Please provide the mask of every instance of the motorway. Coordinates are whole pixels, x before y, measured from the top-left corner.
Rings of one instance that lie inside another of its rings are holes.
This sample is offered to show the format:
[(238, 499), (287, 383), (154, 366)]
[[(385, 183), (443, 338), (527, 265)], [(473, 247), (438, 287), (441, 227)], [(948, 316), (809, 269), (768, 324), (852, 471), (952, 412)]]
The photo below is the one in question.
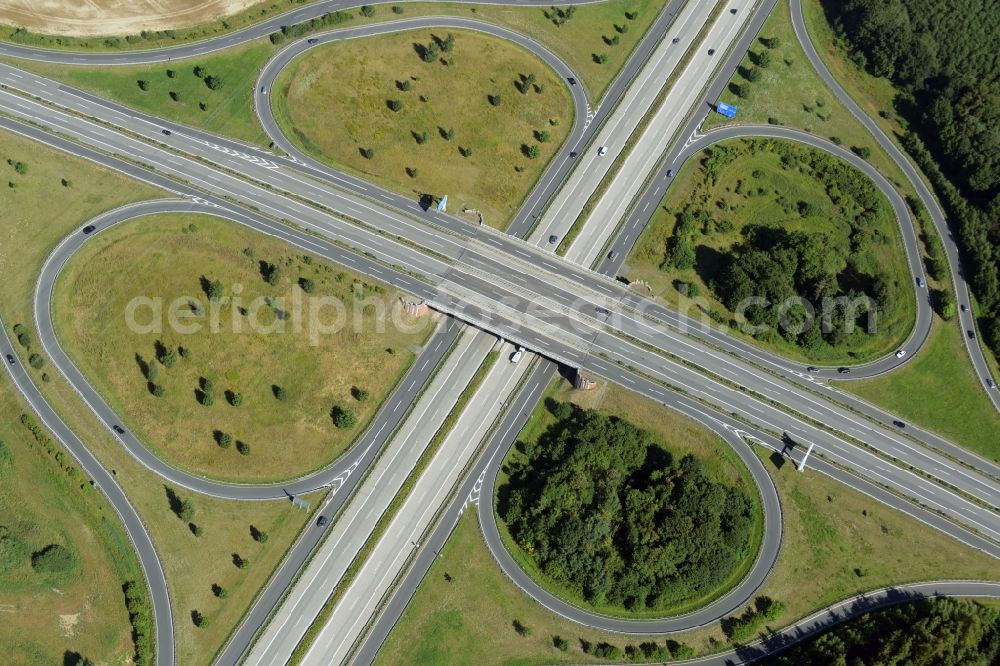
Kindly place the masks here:
[[(296, 219), (299, 226), (333, 237), (385, 262), (387, 266), (398, 266), (436, 282), (450, 276), (449, 287), (477, 284), (488, 301), (511, 297), (523, 311), (532, 305), (504, 287), (458, 271), (456, 267), (394, 240), (383, 237), (312, 207), (211, 168), (199, 161), (178, 157), (167, 151), (16, 95), (8, 108), (13, 112), (41, 118), (46, 124), (122, 154), (136, 154), (159, 171), (193, 179), (201, 186), (222, 196), (233, 194), (280, 219)], [(635, 299), (621, 286), (584, 271), (571, 269), (571, 264), (545, 253), (533, 255), (515, 247), (513, 254), (527, 255), (539, 269), (551, 261), (553, 274), (511, 273), (509, 258), (490, 257), (425, 226), (399, 218), (375, 204), (323, 188), (275, 169), (260, 169), (266, 175), (272, 175), (276, 187), (298, 189), (302, 196), (331, 209), (347, 209), (372, 226), (410, 239), (419, 247), (460, 253), (464, 260), (476, 259), (491, 270), (490, 276), (535, 288), (557, 282), (561, 274), (569, 274), (596, 290), (620, 299)], [(876, 446), (891, 443), (892, 455), (906, 461), (916, 452), (912, 467), (922, 470), (927, 453), (914, 450), (908, 438), (883, 424), (874, 429), (839, 408), (818, 401), (795, 386), (788, 386), (736, 361), (694, 344), (690, 338), (659, 329), (650, 331), (643, 329), (634, 332), (659, 348), (695, 355), (689, 360), (701, 366), (718, 363), (712, 371), (783, 405), (801, 405), (801, 412), (868, 441), (877, 432)], [(844, 451), (845, 442), (800, 421), (797, 428), (782, 428), (789, 418), (774, 407), (760, 403), (734, 410), (735, 403), (746, 403), (749, 396), (737, 394), (730, 388), (692, 386), (692, 381), (704, 384), (706, 378), (689, 367), (654, 357), (627, 341), (623, 344), (631, 356), (620, 357), (624, 364), (639, 368), (654, 362), (662, 367), (654, 374), (669, 383), (693, 388), (713, 400), (728, 392), (724, 408), (740, 412), (757, 423), (763, 415), (769, 428), (787, 431), (801, 441), (815, 441), (826, 449)], [(926, 488), (915, 494), (924, 502), (986, 533), (995, 532), (993, 511), (968, 504), (954, 493)], [(995, 497), (989, 483), (977, 477), (969, 487), (968, 476), (979, 477), (979, 472), (953, 469), (950, 462), (939, 458), (932, 467), (933, 474), (944, 474), (954, 486), (985, 498)], [(116, 162), (111, 157), (90, 157), (144, 180), (179, 192), (181, 186), (145, 169)], [(531, 341), (525, 336), (518, 340), (574, 365), (585, 366), (588, 358), (571, 349), (561, 355), (542, 336), (534, 335)], [(382, 280), (395, 274), (395, 286), (419, 295), (428, 295), (427, 284), (388, 268), (370, 270)], [(574, 330), (580, 322), (553, 311), (553, 322), (562, 323), (574, 344), (580, 341)], [(587, 335), (594, 334), (594, 305), (585, 303), (576, 307), (589, 312), (582, 328)], [(210, 159), (232, 160), (235, 168), (247, 162), (207, 147), (203, 152)], [(552, 294), (570, 304), (575, 303), (580, 290), (572, 286)], [(908, 472), (889, 484), (903, 492), (910, 482), (924, 483)], [(433, 301), (453, 312), (469, 302), (447, 297)], [(862, 471), (884, 475), (883, 469), (866, 460)], [(490, 326), (490, 320), (478, 311), (472, 323)], [(232, 205), (219, 198), (210, 203), (220, 209), (233, 209)], [(502, 236), (473, 228), (498, 244)], [(628, 316), (622, 320), (632, 326), (646, 325)], [(497, 330), (508, 337), (518, 335), (508, 327)], [(590, 354), (592, 369), (604, 362)], [(198, 197), (205, 192), (185, 190), (188, 196)], [(622, 340), (614, 340), (612, 344), (620, 354)], [(9, 93), (2, 94), (0, 103), (8, 99)], [(679, 372), (687, 376), (681, 381), (675, 374)], [(233, 213), (247, 217), (248, 210)], [(81, 154), (80, 145), (70, 149)]]
[[(575, 328), (580, 319), (593, 320), (593, 302), (578, 304), (568, 317), (565, 309), (571, 301), (566, 298), (573, 295), (569, 287), (556, 289), (551, 293), (540, 294), (535, 292), (539, 287), (539, 274), (535, 272), (521, 271), (522, 267), (513, 272), (508, 268), (495, 275), (502, 275), (509, 283), (503, 286), (485, 279), (480, 273), (469, 271), (466, 265), (459, 266), (431, 257), (421, 257), (419, 253), (414, 253), (412, 247), (397, 243), (387, 243), (384, 237), (376, 243), (370, 233), (360, 233), (349, 226), (331, 221), (336, 219), (328, 215), (317, 215), (316, 209), (312, 207), (312, 213), (308, 215), (302, 211), (308, 208), (289, 198), (281, 197), (284, 201), (279, 205), (268, 205), (268, 213), (279, 219), (294, 219), (299, 224), (310, 228), (316, 233), (342, 242), (345, 237), (354, 248), (372, 250), (385, 262), (381, 265), (369, 260), (361, 260), (355, 255), (355, 262), (363, 261), (363, 268), (383, 279), (387, 276), (408, 290), (418, 294), (423, 293), (441, 301), (440, 305), (465, 308), (471, 311), (478, 324), (484, 321), (476, 298), (485, 297), (489, 300), (503, 299), (508, 303), (513, 303), (511, 310), (515, 313), (526, 314), (531, 304), (525, 302), (524, 291), (526, 286), (532, 298), (546, 299), (555, 305), (544, 308), (558, 316), (544, 318), (559, 323), (554, 334), (545, 329), (541, 332), (529, 329), (515, 333), (515, 340), (518, 333), (526, 340), (530, 337), (539, 344), (531, 348), (548, 352), (556, 358), (562, 358), (580, 365), (612, 379), (617, 378), (629, 387), (643, 380), (642, 376), (608, 363), (593, 353), (594, 349), (608, 344), (616, 348), (610, 351), (620, 355), (624, 363), (629, 364), (640, 358), (649, 364), (643, 372), (657, 376), (674, 385), (690, 382), (688, 386), (698, 392), (703, 393), (714, 402), (719, 400), (720, 387), (710, 388), (711, 382), (705, 383), (702, 375), (702, 383), (698, 383), (696, 373), (660, 359), (653, 358), (635, 345), (627, 342), (624, 347), (632, 347), (624, 354), (619, 347), (623, 344), (620, 336), (601, 332), (592, 321), (583, 322), (582, 332), (568, 329)], [(43, 119), (43, 123), (50, 127), (59, 127), (62, 132), (69, 134), (79, 131), (78, 137), (91, 142), (93, 147), (105, 150), (111, 147), (110, 152), (126, 155), (135, 155), (145, 163), (152, 152), (159, 152), (163, 155), (156, 155), (152, 165), (159, 171), (171, 172), (189, 183), (193, 173), (200, 190), (194, 190), (177, 182), (162, 179), (157, 183), (169, 190), (184, 194), (200, 203), (189, 203), (193, 208), (210, 213), (222, 213), (228, 217), (240, 217), (239, 222), (246, 223), (249, 218), (267, 233), (275, 233), (274, 227), (283, 227), (259, 215), (249, 215), (248, 211), (239, 209), (222, 198), (231, 195), (242, 201), (254, 200), (259, 208), (259, 202), (270, 201), (254, 193), (249, 199), (245, 193), (263, 189), (253, 185), (248, 188), (244, 180), (243, 186), (233, 187), (240, 179), (222, 175), (212, 169), (201, 164), (201, 170), (191, 167), (198, 162), (184, 158), (179, 160), (168, 152), (157, 149), (152, 150), (148, 144), (129, 137), (116, 136), (105, 128), (62, 113), (4, 92), (3, 101), (10, 104), (4, 107), (15, 116), (27, 111), (30, 116)], [(392, 233), (402, 235), (415, 244), (431, 240), (430, 248), (467, 263), (480, 271), (487, 270), (493, 271), (503, 267), (499, 257), (480, 246), (497, 242), (504, 252), (517, 245), (504, 245), (510, 242), (496, 234), (483, 230), (474, 234), (464, 233), (465, 237), (472, 235), (481, 243), (470, 250), (471, 243), (457, 243), (453, 240), (442, 240), (439, 232), (432, 233), (406, 220), (390, 219), (393, 215), (382, 210), (378, 210), (363, 200), (355, 199), (348, 201), (348, 197), (338, 193), (325, 192), (310, 182), (298, 180), (282, 172), (280, 177), (270, 178), (266, 181), (274, 187), (286, 192), (297, 192), (300, 196), (307, 197), (318, 191), (326, 198), (324, 205), (333, 210), (349, 210), (348, 215), (358, 215), (358, 219), (377, 222), (376, 227), (388, 229)], [(877, 432), (880, 437), (887, 437), (888, 446), (899, 446), (901, 451), (908, 456), (916, 455), (924, 465), (931, 459), (931, 466), (939, 465), (940, 469), (934, 468), (935, 474), (949, 477), (948, 484), (955, 480), (961, 484), (956, 486), (972, 494), (978, 494), (988, 502), (996, 498), (994, 481), (965, 470), (948, 470), (948, 461), (923, 452), (913, 453), (911, 444), (894, 432), (889, 436), (865, 425), (861, 437), (867, 439)], [(206, 145), (205, 135), (185, 134), (186, 140), (201, 147), (189, 152), (190, 146), (184, 145), (180, 149), (216, 163), (222, 163), (228, 168), (237, 170), (252, 163), (276, 176), (282, 169), (277, 167), (278, 158), (265, 165), (247, 158), (247, 154), (231, 155), (223, 150), (226, 146), (223, 139), (214, 146)], [(662, 348), (669, 348), (673, 351), (673, 345), (688, 346), (694, 349), (691, 353), (698, 354), (699, 365), (706, 348), (693, 347), (690, 338), (676, 337), (661, 338), (665, 333), (661, 330), (646, 331), (646, 321), (627, 313), (624, 308), (620, 311), (621, 321), (615, 323), (630, 335), (651, 341)], [(72, 152), (81, 153), (81, 147), (50, 136), (45, 137), (43, 132), (4, 119), (3, 126), (25, 134), (34, 134), (48, 143), (60, 143), (64, 149), (70, 148)], [(980, 514), (959, 502), (949, 499), (949, 511), (954, 511), (957, 517), (964, 511), (976, 516), (978, 529), (994, 529), (990, 511)], [(726, 371), (736, 373), (737, 381), (754, 378), (747, 376), (747, 367), (737, 367), (734, 360), (724, 359), (709, 370), (723, 376)], [(756, 422), (774, 417), (773, 413), (766, 410), (763, 405), (750, 405), (755, 399), (745, 396), (736, 403), (743, 403)], [(140, 167), (131, 166), (108, 157), (97, 156), (96, 161), (104, 161), (108, 164), (115, 164), (114, 168), (127, 171), (129, 167), (144, 180), (150, 181), (154, 176)], [(131, 114), (126, 114), (137, 120), (141, 130), (137, 133), (161, 142), (168, 137), (156, 135), (164, 123), (151, 127), (149, 121), (144, 121)], [(439, 290), (427, 292), (428, 285), (392, 267), (403, 266), (409, 271), (432, 277)], [(294, 241), (298, 246), (310, 248), (316, 244), (315, 238), (296, 230)], [(766, 377), (759, 384), (751, 388), (753, 392), (759, 391), (770, 399), (777, 400), (764, 392), (774, 390), (775, 381)], [(892, 482), (911, 489), (922, 486), (904, 473)], [(787, 421), (787, 415), (776, 415), (778, 423), (767, 423), (772, 433), (760, 433), (762, 437), (773, 439), (773, 432)], [(345, 255), (355, 254), (334, 243), (322, 243), (324, 252), (336, 254), (336, 250)], [(509, 310), (504, 310), (499, 318), (501, 323), (496, 323), (498, 317), (493, 315), (490, 325), (506, 330), (510, 324), (502, 320), (512, 314)], [(556, 263), (547, 265), (553, 270), (546, 268), (543, 279), (550, 279), (554, 272), (563, 273), (565, 266), (553, 259)], [(620, 292), (610, 292), (618, 301), (630, 307), (635, 295)], [(991, 547), (976, 536), (967, 533), (960, 537), (970, 543), (980, 542), (978, 546), (989, 552)], [(526, 255), (530, 263), (544, 264), (543, 259), (533, 252), (526, 252), (524, 248), (518, 248), (517, 254)], [(591, 278), (588, 285), (589, 289), (608, 293), (609, 284), (596, 281)], [(455, 299), (455, 293), (470, 284), (479, 284), (478, 291)], [(434, 222), (454, 234), (453, 224), (444, 219), (435, 218)], [(808, 397), (797, 409), (804, 413), (816, 408), (805, 403), (816, 403)], [(650, 383), (644, 388), (648, 395), (662, 392), (662, 388)], [(82, 99), (87, 106), (93, 104), (82, 96), (69, 93), (77, 105)], [(852, 463), (858, 471), (868, 461), (862, 456)], [(705, 409), (696, 402), (685, 407), (690, 411)], [(87, 115), (96, 115), (92, 106), (80, 108)], [(67, 89), (58, 85), (54, 94), (67, 95)], [(728, 425), (733, 428), (747, 428), (739, 420)], [(721, 401), (724, 409), (732, 406), (731, 397)], [(5, 68), (5, 74), (24, 74), (13, 68)], [(824, 449), (838, 450), (835, 445), (824, 442)], [(46, 92), (52, 92), (46, 83), (42, 83), (40, 89)], [(333, 258), (339, 263), (349, 263), (349, 258)], [(931, 491), (935, 498), (941, 493), (939, 488)], [(749, 365), (750, 375), (755, 375), (757, 369)], [(587, 349), (590, 353), (581, 355), (578, 348)], [(607, 354), (610, 348), (605, 346), (600, 353)], [(408, 200), (407, 205), (412, 212), (414, 204)], [(36, 309), (44, 298), (39, 297), (36, 301)], [(833, 412), (820, 411), (824, 418)], [(31, 85), (30, 89), (37, 95), (38, 89)], [(139, 443), (135, 442), (139, 450), (146, 450)], [(109, 109), (107, 104), (98, 112), (103, 112)], [(251, 156), (267, 161), (268, 157)], [(509, 284), (514, 284), (518, 289), (511, 290)], [(55, 344), (54, 338), (49, 338), (49, 344)], [(951, 525), (951, 533), (956, 534), (955, 527)], [(529, 216), (521, 216), (520, 220), (528, 220)], [(660, 318), (661, 313), (656, 313), (654, 319)], [(569, 336), (564, 340), (560, 340), (559, 336)], [(394, 263), (401, 258), (405, 263)], [(440, 285), (445, 285), (445, 292), (440, 289)], [(918, 494), (927, 501), (927, 495)], [(331, 198), (337, 200), (332, 203), (327, 203)], [(880, 470), (879, 463), (875, 461), (876, 468)], [(117, 118), (110, 120), (118, 125)], [(213, 200), (211, 192), (218, 196)], [(107, 414), (109, 418), (114, 418), (114, 414)], [(378, 226), (385, 221), (386, 226)], [(709, 356), (714, 356), (709, 348)], [(576, 126), (573, 133), (579, 132)], [(211, 205), (205, 206), (202, 202), (206, 202)], [(120, 110), (114, 112), (123, 115)], [(581, 116), (578, 110), (578, 122)], [(90, 153), (92, 160), (96, 156)], [(310, 222), (302, 223), (307, 218)], [(297, 181), (299, 185), (291, 184)], [(467, 311), (464, 316), (470, 316)], [(405, 230), (405, 234), (398, 233)], [(810, 431), (809, 436), (815, 434)]]
[(356, 576), (337, 603), (302, 659), (303, 666), (322, 666), (345, 662), (354, 644), (366, 627), (414, 550), (423, 547), (423, 535), (497, 419), (506, 408), (508, 399), (530, 368), (526, 358), (516, 364), (508, 361), (515, 348), (508, 343), (500, 344), (498, 358), (489, 368), (481, 384), (470, 397), (467, 406), (461, 411), (422, 474), (374, 547)]

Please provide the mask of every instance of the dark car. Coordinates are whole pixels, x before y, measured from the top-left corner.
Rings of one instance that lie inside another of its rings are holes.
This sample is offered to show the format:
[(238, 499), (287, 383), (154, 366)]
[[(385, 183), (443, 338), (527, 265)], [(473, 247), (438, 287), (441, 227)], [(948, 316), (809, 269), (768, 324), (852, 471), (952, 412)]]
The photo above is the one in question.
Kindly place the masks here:
[(838, 373), (841, 374), (848, 374), (851, 372), (850, 368), (846, 367), (842, 367), (838, 368)]
[(84, 234), (89, 234), (95, 230), (95, 226), (93, 225), (87, 225), (82, 230)]
[(571, 85), (576, 85), (576, 79), (573, 77), (568, 77), (568, 83)]
[(571, 158), (575, 158), (577, 155), (577, 151), (572, 151), (569, 153), (569, 157)]
[(818, 368), (815, 366), (810, 366), (808, 367), (807, 368), (807, 372), (813, 373), (818, 371)]
[(666, 173), (666, 177), (668, 178), (672, 178), (674, 176), (674, 172), (672, 169), (668, 169)]
[(169, 136), (171, 135), (171, 131), (167, 129), (162, 129), (162, 133), (165, 135)]
[(675, 44), (679, 43), (680, 42), (680, 38), (679, 37), (675, 37), (672, 39), (672, 43)]
[(558, 240), (558, 236), (554, 234), (548, 237), (548, 242), (551, 244), (555, 244)]
[(709, 49), (708, 50), (708, 55), (712, 56), (715, 52), (715, 49), (713, 48)]
[(612, 261), (616, 259), (618, 255), (617, 251), (613, 250), (608, 253), (607, 258)]
[(974, 339), (975, 337), (975, 335), (973, 331), (971, 330), (967, 330), (967, 335), (969, 339)]
[(15, 359), (13, 355), (11, 354), (7, 354), (6, 357), (7, 361), (12, 365), (15, 364)]
[(601, 306), (596, 306), (595, 310), (598, 314), (608, 316), (606, 315), (610, 315), (610, 311), (608, 309)]
[(993, 379), (990, 377), (987, 381), (987, 384), (990, 389), (995, 389), (996, 385)]
[(114, 426), (113, 424), (113, 429), (116, 433), (120, 434), (124, 434), (125, 432), (123, 428), (120, 425), (116, 424)]
[(319, 41), (318, 40), (317, 38), (311, 38), (307, 40), (308, 45), (309, 44), (315, 44)]
[(966, 304), (962, 304), (960, 307), (961, 311), (963, 312), (967, 312), (967, 306)]
[(320, 515), (316, 523), (318, 527), (322, 527), (328, 524), (328, 519), (325, 515)]
[(899, 420), (894, 420), (893, 423), (896, 427), (901, 428), (905, 428), (905, 423)]
[(737, 14), (738, 10), (737, 8), (732, 8), (730, 11), (730, 13), (734, 15)]

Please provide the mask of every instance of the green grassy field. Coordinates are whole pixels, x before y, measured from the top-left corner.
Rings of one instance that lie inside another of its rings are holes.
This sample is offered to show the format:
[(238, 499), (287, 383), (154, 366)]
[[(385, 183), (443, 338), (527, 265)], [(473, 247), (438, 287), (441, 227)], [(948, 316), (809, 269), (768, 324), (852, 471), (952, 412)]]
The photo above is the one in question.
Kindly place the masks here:
[[(833, 346), (824, 342), (809, 351), (779, 335), (756, 337), (755, 342), (791, 357), (833, 363), (849, 359), (854, 362), (887, 354), (910, 332), (915, 316), (915, 305), (909, 293), (911, 283), (897, 223), (887, 202), (879, 195), (883, 204), (867, 230), (873, 237), (861, 251), (852, 247), (852, 228), (847, 216), (857, 213), (833, 201), (817, 176), (801, 167), (786, 168), (776, 151), (783, 143), (735, 141), (718, 145), (737, 149), (740, 154), (720, 168), (713, 180), (702, 160), (708, 152), (701, 153), (684, 166), (629, 257), (627, 277), (632, 280), (644, 280), (650, 284), (654, 295), (700, 319), (704, 312), (715, 312), (718, 321), (731, 321), (733, 316), (710, 286), (734, 248), (744, 240), (743, 231), (753, 225), (821, 235), (829, 251), (824, 257), (828, 271), (840, 275), (849, 257), (860, 274), (886, 275), (892, 307), (880, 309), (875, 335), (855, 334), (848, 345)], [(668, 260), (670, 244), (676, 230), (677, 214), (685, 210), (706, 211), (714, 223), (699, 226), (693, 233), (696, 256), (693, 268), (678, 269)], [(800, 164), (819, 154), (798, 144), (790, 144)], [(804, 218), (797, 209), (789, 211), (786, 203), (806, 201), (813, 208)], [(682, 283), (691, 285), (688, 295), (684, 297), (676, 286)], [(744, 335), (737, 328), (728, 327), (733, 334)]]
[[(194, 522), (204, 530), (201, 537), (195, 538), (187, 524), (171, 512), (163, 483), (132, 458), (61, 377), (45, 368), (30, 371), (39, 387), (67, 425), (74, 430), (116, 478), (142, 516), (163, 561), (172, 602), (177, 612), (178, 664), (209, 664), (300, 529), (310, 517), (286, 502), (235, 502), (188, 495), (196, 507)], [(0, 165), (11, 170), (3, 175), (17, 186), (0, 189), (0, 204), (7, 213), (0, 220), (2, 237), (19, 241), (0, 244), (0, 266), (6, 278), (0, 282), (0, 314), (9, 331), (14, 323), (24, 323), (37, 340), (31, 306), (35, 280), (45, 258), (63, 237), (78, 230), (92, 216), (128, 202), (153, 197), (163, 193), (9, 133), (0, 134)], [(26, 623), (41, 623), (45, 610), (34, 604), (21, 613)], [(212, 622), (207, 628), (194, 627), (189, 614), (193, 609), (204, 613)], [(254, 525), (270, 533), (266, 545), (251, 540), (249, 526)], [(247, 570), (236, 569), (231, 560), (234, 551), (251, 560)], [(27, 163), (29, 172), (21, 176), (5, 163), (7, 159)], [(227, 600), (216, 599), (211, 586), (215, 582), (231, 590)], [(28, 652), (25, 661), (32, 664), (52, 661), (42, 653)], [(20, 362), (27, 365), (27, 353), (19, 347)], [(55, 637), (59, 625), (47, 625)], [(311, 497), (314, 507), (319, 498)]]
[[(57, 332), (68, 353), (136, 433), (165, 459), (203, 475), (247, 482), (293, 478), (332, 461), (351, 444), (414, 358), (413, 348), (421, 345), (431, 331), (430, 319), (400, 319), (415, 331), (394, 325), (400, 309), (399, 293), (310, 256), (296, 254), (291, 247), (231, 223), (206, 216), (147, 217), (100, 234), (71, 260), (57, 284), (54, 305)], [(145, 306), (133, 318), (142, 324), (156, 320), (158, 331), (137, 330), (128, 325), (128, 304), (139, 298), (163, 299), (158, 318)], [(346, 428), (336, 427), (330, 413), (336, 404), (353, 410), (358, 424)], [(157, 344), (189, 351), (168, 368), (157, 357)], [(212, 301), (203, 290), (202, 281), (216, 281), (232, 303)], [(278, 265), (284, 276), (271, 287), (261, 275), (261, 261)], [(207, 407), (198, 395), (207, 377), (215, 403)], [(343, 318), (338, 330), (324, 333), (318, 326), (334, 322), (339, 307)], [(169, 322), (172, 306), (189, 318), (174, 327)], [(306, 279), (315, 284), (310, 295), (297, 288)], [(155, 396), (148, 385), (163, 386), (163, 396)], [(241, 455), (240, 441), (250, 445), (250, 455)], [(218, 432), (230, 435), (228, 446), (219, 441)], [(276, 386), (285, 390), (285, 399), (276, 398)], [(234, 406), (235, 394), (244, 396), (241, 404)], [(152, 379), (143, 367), (157, 368)], [(184, 330), (193, 321), (200, 331)], [(189, 304), (198, 302), (201, 315)], [(359, 399), (357, 388), (368, 392)]]
[[(902, 514), (890, 510), (814, 471), (797, 472), (788, 463), (779, 469), (768, 463), (781, 497), (784, 529), (783, 545), (776, 568), (760, 593), (784, 602), (787, 610), (774, 627), (784, 626), (838, 599), (889, 584), (940, 578), (996, 578), (995, 561)], [(580, 641), (608, 642), (621, 648), (652, 639), (644, 636), (626, 636), (589, 630), (551, 613), (521, 592), (497, 567), (483, 541), (474, 512), (467, 511), (378, 656), (377, 664), (418, 663), (424, 665), (586, 663), (601, 661), (583, 652)], [(717, 623), (701, 629), (669, 636), (694, 648), (700, 654), (720, 651), (728, 645)], [(694, 427), (664, 407), (642, 408), (669, 430), (676, 424), (683, 431)], [(553, 636), (566, 638), (570, 646), (565, 653), (554, 647)], [(515, 619), (530, 631), (523, 636), (513, 628)], [(586, 396), (584, 407), (595, 404), (594, 396)], [(652, 637), (662, 645), (664, 637)]]
[[(733, 451), (713, 433), (674, 412), (665, 411), (655, 403), (614, 384), (601, 386), (600, 390), (589, 392), (574, 390), (568, 380), (556, 379), (544, 394), (561, 402), (573, 402), (587, 408), (595, 409), (604, 414), (617, 416), (651, 432), (676, 457), (691, 454), (700, 460), (711, 477), (735, 487), (752, 500), (755, 517), (752, 538), (747, 550), (747, 556), (733, 571), (723, 586), (698, 598), (679, 600), (668, 608), (629, 610), (610, 605), (594, 606), (581, 599), (578, 593), (544, 575), (535, 562), (515, 542), (502, 519), (497, 518), (498, 528), (508, 550), (519, 564), (548, 590), (571, 603), (604, 614), (626, 617), (659, 617), (684, 613), (705, 605), (743, 578), (751, 567), (759, 549), (763, 525), (757, 491), (747, 471)], [(518, 441), (535, 443), (557, 420), (541, 402), (532, 415)], [(509, 451), (502, 470), (507, 469), (509, 461), (522, 461), (524, 456), (516, 446)], [(507, 479), (506, 471), (501, 471), (496, 488), (502, 488)]]
[(994, 461), (1000, 461), (1000, 442), (997, 437), (1000, 427), (1000, 417), (994, 409), (972, 369), (961, 338), (963, 332), (957, 325), (936, 320), (929, 340), (919, 354), (902, 368), (882, 377), (839, 383), (839, 388), (856, 394), (889, 410), (915, 425), (928, 428), (948, 439)]
[[(505, 41), (473, 32), (454, 31), (454, 48), (428, 64), (416, 52), (418, 46), (432, 43), (432, 35), (444, 40), (445, 32), (419, 30), (333, 44), (314, 49), (289, 65), (274, 84), (271, 100), (283, 129), (305, 152), (390, 188), (415, 196), (448, 194), (453, 209), (471, 208), (482, 211), (487, 224), (504, 226), (567, 135), (573, 119), (572, 104), (566, 85), (534, 55)], [(534, 84), (523, 85), (524, 77), (538, 77)], [(398, 111), (390, 110), (390, 104), (401, 104)]]
[[(0, 645), (4, 646), (6, 664), (62, 663), (64, 653), (77, 653), (98, 663), (126, 663), (134, 653), (122, 584), (132, 579), (145, 586), (142, 573), (126, 535), (113, 509), (80, 477), (75, 482), (34, 438), (18, 420), (25, 407), (5, 373), (0, 383), (0, 477), (0, 607), (5, 621), (0, 625)], [(69, 553), (66, 567), (40, 572), (32, 564), (32, 555), (54, 544)], [(60, 448), (58, 455), (65, 465), (76, 465)]]

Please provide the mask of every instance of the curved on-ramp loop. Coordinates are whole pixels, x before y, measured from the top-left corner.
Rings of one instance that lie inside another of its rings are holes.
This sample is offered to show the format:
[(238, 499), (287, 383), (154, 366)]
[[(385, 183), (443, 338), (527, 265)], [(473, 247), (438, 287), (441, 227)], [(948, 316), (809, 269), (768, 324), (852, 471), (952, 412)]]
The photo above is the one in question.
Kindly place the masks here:
[(762, 461), (739, 435), (706, 413), (675, 407), (685, 416), (706, 427), (730, 445), (748, 469), (759, 496), (764, 523), (762, 539), (755, 561), (743, 579), (728, 592), (699, 609), (685, 614), (655, 619), (631, 619), (614, 617), (587, 610), (564, 600), (546, 590), (524, 571), (507, 549), (500, 536), (495, 509), (495, 497), (497, 477), (506, 455), (497, 455), (486, 468), (479, 501), (479, 518), (487, 546), (503, 572), (515, 585), (550, 611), (578, 624), (610, 632), (634, 634), (663, 634), (681, 632), (710, 624), (742, 607), (756, 594), (774, 568), (780, 550), (782, 534), (782, 511), (776, 488)]
[[(123, 422), (100, 394), (82, 374), (63, 349), (56, 334), (52, 313), (52, 298), (54, 287), (62, 270), (75, 253), (89, 240), (112, 226), (141, 217), (167, 213), (184, 213), (216, 216), (246, 226), (248, 222), (224, 209), (209, 207), (195, 201), (164, 199), (131, 204), (108, 212), (91, 219), (86, 225), (95, 227), (92, 232), (85, 234), (78, 230), (62, 240), (45, 261), (36, 284), (34, 303), (34, 313), (42, 347), (56, 369), (62, 374), (99, 421), (110, 429)], [(386, 423), (394, 402), (407, 402), (411, 397), (394, 390), (378, 411), (369, 426), (342, 455), (322, 468), (297, 478), (275, 483), (253, 485), (215, 480), (187, 472), (164, 461), (128, 430), (123, 433), (112, 432), (132, 457), (149, 470), (172, 484), (192, 491), (226, 499), (243, 500), (266, 500), (285, 499), (325, 487), (341, 487), (360, 465), (364, 464), (395, 427), (379, 430), (378, 425)]]

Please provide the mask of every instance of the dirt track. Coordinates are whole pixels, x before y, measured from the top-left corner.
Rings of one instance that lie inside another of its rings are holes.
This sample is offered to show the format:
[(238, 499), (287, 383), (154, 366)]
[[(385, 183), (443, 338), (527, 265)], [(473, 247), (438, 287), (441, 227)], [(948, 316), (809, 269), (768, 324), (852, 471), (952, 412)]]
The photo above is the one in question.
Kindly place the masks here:
[(21, 26), (37, 33), (82, 36), (101, 36), (135, 34), (143, 30), (156, 30), (187, 27), (210, 22), (259, 3), (261, 0), (0, 0), (0, 23)]

